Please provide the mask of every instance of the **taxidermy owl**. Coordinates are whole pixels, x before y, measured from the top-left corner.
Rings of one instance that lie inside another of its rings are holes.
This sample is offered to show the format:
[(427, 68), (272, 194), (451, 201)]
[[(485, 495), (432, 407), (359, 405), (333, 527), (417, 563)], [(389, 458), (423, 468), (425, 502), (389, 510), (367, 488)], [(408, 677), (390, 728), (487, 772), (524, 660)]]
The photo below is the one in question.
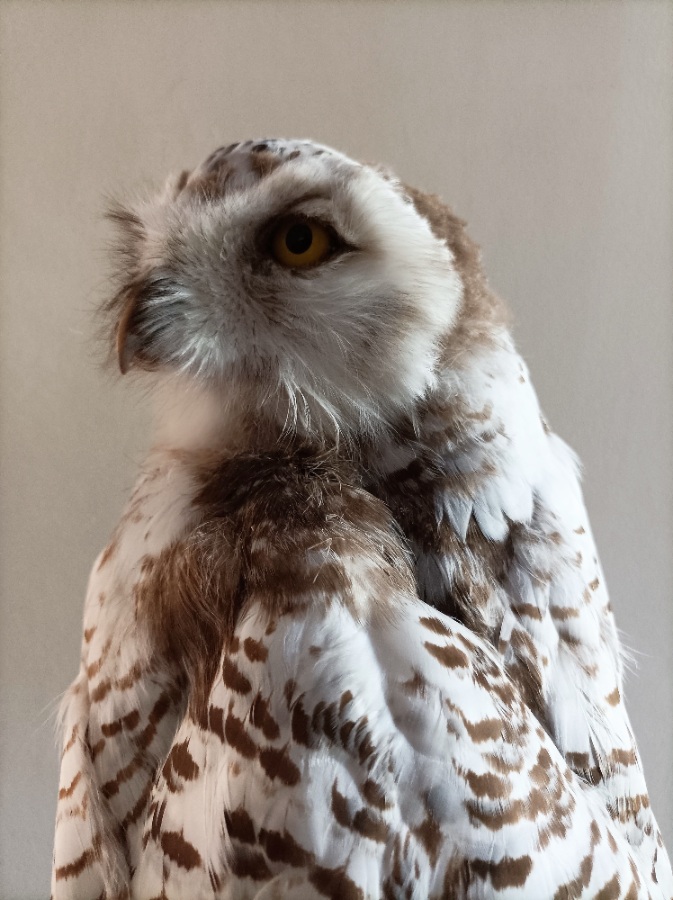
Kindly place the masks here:
[(389, 174), (309, 141), (267, 140), (218, 149), (199, 168), (169, 182), (161, 195), (111, 211), (121, 233), (120, 283), (108, 307), (121, 371), (136, 370), (157, 386), (157, 436), (120, 523), (93, 567), (85, 606), (81, 668), (63, 703), (63, 747), (52, 882), (52, 898), (171, 898), (329, 898), (351, 900), (370, 898), (673, 898), (673, 876), (652, 810), (623, 698), (619, 642), (580, 491), (575, 457), (543, 420), (526, 368), (513, 346), (500, 303), (484, 281), (477, 249), (447, 207)]

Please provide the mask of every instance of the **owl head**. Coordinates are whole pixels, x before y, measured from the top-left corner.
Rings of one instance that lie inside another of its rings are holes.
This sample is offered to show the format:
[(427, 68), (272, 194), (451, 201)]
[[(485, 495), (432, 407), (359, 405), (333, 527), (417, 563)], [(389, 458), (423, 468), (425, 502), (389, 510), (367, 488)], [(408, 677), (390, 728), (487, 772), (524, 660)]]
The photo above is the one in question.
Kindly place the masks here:
[(356, 162), (332, 149), (307, 141), (268, 140), (231, 145), (213, 152), (196, 170), (169, 181), (160, 196), (112, 209), (110, 216), (120, 226), (123, 261), (117, 291), (106, 309), (112, 315), (120, 370), (142, 370), (203, 386), (224, 405), (244, 396), (250, 414), (303, 435), (363, 435), (390, 427), (432, 391), (447, 348), (447, 338), (460, 330), (470, 306), (464, 268), (469, 252), (460, 223), (437, 200), (406, 187), (385, 170)]

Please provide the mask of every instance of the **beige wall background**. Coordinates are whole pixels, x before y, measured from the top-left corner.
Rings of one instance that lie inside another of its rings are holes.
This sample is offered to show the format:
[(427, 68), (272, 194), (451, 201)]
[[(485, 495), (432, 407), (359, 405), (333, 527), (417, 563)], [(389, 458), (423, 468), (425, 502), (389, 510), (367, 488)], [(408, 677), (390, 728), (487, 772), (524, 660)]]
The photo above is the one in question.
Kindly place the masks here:
[(138, 187), (195, 163), (216, 146), (246, 137), (311, 136), (363, 159), (385, 161), (408, 181), (440, 193), (471, 223), (493, 283), (514, 309), (515, 330), (549, 419), (584, 459), (586, 496), (621, 630), (638, 663), (626, 687), (656, 812), (673, 844), (673, 305), (673, 3), (644, 0), (595, 2), (201, 2), (7, 2), (0, 3), (0, 174), (1, 224), (0, 403), (0, 628), (0, 897), (9, 899), (47, 897), (57, 773), (52, 709), (77, 669), (82, 599), (89, 567), (119, 514), (147, 440), (148, 412), (142, 396), (100, 370), (90, 312), (106, 291), (108, 229), (101, 221), (105, 193)]

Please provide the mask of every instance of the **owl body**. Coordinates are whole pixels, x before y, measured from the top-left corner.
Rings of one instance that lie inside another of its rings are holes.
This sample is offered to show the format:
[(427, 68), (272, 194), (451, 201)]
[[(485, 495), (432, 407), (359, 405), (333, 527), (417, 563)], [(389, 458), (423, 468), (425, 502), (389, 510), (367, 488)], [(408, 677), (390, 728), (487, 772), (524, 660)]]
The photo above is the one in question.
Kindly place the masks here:
[(476, 249), (447, 207), (386, 174), (310, 142), (265, 141), (227, 147), (168, 185), (161, 197), (112, 212), (123, 231), (123, 271), (110, 306), (121, 369), (143, 369), (161, 385), (157, 441), (113, 538), (94, 566), (85, 608), (82, 666), (64, 704), (64, 743), (52, 888), (55, 897), (456, 897), (673, 897), (673, 877), (651, 807), (623, 700), (620, 648), (580, 490), (576, 458), (544, 421), (525, 365), (514, 348), (500, 303), (487, 286)]
[[(455, 620), (434, 611), (417, 597), (411, 563), (387, 507), (348, 478), (353, 476), (344, 465), (299, 449), (200, 465), (158, 455), (141, 479), (112, 542), (96, 563), (87, 600), (82, 678), (70, 693), (53, 889), (56, 897), (128, 896), (146, 898), (294, 896), (299, 897), (446, 897), (551, 896), (564, 887), (589, 897), (611, 885), (619, 896), (648, 897), (631, 850), (595, 796), (574, 777), (508, 677), (494, 649)], [(213, 620), (185, 610), (198, 597), (208, 597)]]

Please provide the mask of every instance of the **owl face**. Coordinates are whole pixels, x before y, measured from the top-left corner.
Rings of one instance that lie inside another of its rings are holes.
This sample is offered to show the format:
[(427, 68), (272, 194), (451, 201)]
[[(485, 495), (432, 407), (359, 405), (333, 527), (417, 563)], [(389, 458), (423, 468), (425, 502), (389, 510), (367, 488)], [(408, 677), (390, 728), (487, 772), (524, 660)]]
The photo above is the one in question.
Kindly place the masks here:
[(389, 175), (311, 142), (271, 140), (234, 145), (216, 151), (195, 171), (169, 183), (160, 198), (110, 213), (123, 227), (126, 264), (121, 285), (111, 305), (116, 319), (117, 345), (122, 371), (133, 367), (180, 375), (209, 385), (228, 397), (242, 389), (264, 411), (302, 432), (363, 432), (390, 424), (433, 386), (440, 339), (453, 326), (461, 300), (461, 283), (448, 245), (436, 238), (399, 183)]

